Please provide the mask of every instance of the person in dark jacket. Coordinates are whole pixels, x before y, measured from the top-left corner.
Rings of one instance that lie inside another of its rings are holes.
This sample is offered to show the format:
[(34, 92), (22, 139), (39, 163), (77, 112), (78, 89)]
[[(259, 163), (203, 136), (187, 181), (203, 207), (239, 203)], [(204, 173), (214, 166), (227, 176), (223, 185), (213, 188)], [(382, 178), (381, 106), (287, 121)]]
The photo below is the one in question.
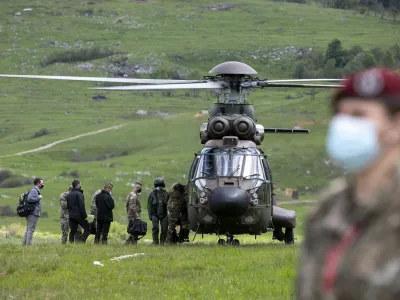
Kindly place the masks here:
[(81, 190), (81, 186), (80, 181), (74, 180), (72, 183), (72, 191), (68, 194), (67, 199), (67, 205), (69, 216), (70, 231), (69, 238), (69, 242), (72, 243), (76, 240), (74, 238), (77, 231), (78, 224), (85, 230), (82, 236), (82, 242), (85, 243), (87, 238), (90, 234), (90, 228), (87, 217), (84, 200), (83, 190)]
[(115, 208), (114, 201), (111, 195), (112, 185), (108, 183), (106, 183), (103, 190), (97, 195), (95, 199), (97, 214), (97, 223), (96, 228), (95, 243), (98, 244), (100, 240), (100, 236), (102, 235), (102, 243), (107, 245), (107, 239), (110, 227), (111, 222), (113, 222), (113, 214), (112, 210)]
[[(168, 227), (168, 213), (167, 206), (169, 198), (169, 193), (165, 189), (165, 183), (163, 178), (157, 178), (154, 182), (155, 189), (150, 193), (148, 200), (148, 210), (149, 218), (152, 222), (152, 228), (153, 244), (159, 244), (159, 240), (161, 244), (165, 244), (167, 235)], [(159, 239), (159, 225), (161, 225), (161, 233)]]

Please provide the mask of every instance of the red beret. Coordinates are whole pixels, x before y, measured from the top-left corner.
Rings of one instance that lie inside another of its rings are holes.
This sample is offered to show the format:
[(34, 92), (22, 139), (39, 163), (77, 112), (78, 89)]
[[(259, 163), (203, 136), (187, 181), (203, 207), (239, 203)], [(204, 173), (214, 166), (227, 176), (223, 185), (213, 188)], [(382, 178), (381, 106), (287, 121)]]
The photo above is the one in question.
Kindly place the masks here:
[(336, 93), (332, 99), (333, 106), (336, 106), (338, 101), (343, 98), (348, 97), (381, 99), (386, 104), (391, 106), (395, 105), (400, 107), (400, 74), (388, 69), (382, 68), (370, 68), (351, 75), (344, 80), (343, 85)]

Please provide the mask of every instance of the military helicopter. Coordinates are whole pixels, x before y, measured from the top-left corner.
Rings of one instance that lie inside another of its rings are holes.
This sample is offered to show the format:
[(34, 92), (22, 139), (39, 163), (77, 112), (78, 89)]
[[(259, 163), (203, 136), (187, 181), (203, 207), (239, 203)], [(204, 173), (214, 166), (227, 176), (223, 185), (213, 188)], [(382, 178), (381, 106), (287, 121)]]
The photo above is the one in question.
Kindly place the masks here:
[[(191, 230), (195, 232), (194, 240), (197, 234), (216, 234), (219, 238), (218, 244), (240, 245), (239, 240), (234, 238), (235, 234), (248, 234), (256, 236), (269, 231), (274, 231), (274, 238), (291, 245), (294, 241), (293, 230), (296, 226), (296, 215), (294, 211), (290, 211), (277, 206), (273, 190), (272, 172), (267, 160), (267, 155), (257, 146), (261, 145), (265, 133), (309, 133), (308, 129), (265, 128), (257, 122), (253, 105), (247, 102), (247, 96), (253, 88), (280, 87), (309, 88), (339, 88), (341, 84), (314, 84), (298, 82), (338, 82), (342, 79), (306, 79), (264, 80), (250, 76), (258, 73), (253, 68), (246, 64), (234, 61), (227, 61), (216, 66), (208, 72), (215, 76), (206, 76), (201, 80), (176, 80), (61, 76), (21, 75), (0, 74), (0, 77), (103, 82), (126, 83), (146, 83), (150, 85), (138, 85), (103, 87), (95, 87), (90, 89), (105, 90), (152, 90), (175, 89), (215, 89), (218, 95), (218, 100), (210, 109), (208, 122), (200, 125), (200, 141), (204, 146), (194, 157), (188, 176), (188, 216)], [(281, 231), (283, 227), (287, 228), (285, 234)], [(225, 235), (226, 240), (219, 237)]]

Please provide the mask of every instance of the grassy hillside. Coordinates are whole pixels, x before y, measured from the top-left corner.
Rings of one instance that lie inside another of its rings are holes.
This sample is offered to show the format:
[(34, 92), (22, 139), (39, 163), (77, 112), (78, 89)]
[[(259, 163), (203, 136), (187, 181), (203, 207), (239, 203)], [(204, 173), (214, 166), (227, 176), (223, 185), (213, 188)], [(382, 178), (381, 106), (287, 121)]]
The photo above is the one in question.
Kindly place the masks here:
[[(29, 1), (2, 1), (0, 16), (0, 73), (27, 74), (111, 76), (118, 71), (141, 77), (177, 76), (192, 78), (201, 78), (215, 65), (227, 60), (239, 60), (249, 64), (257, 70), (260, 78), (283, 78), (291, 76), (296, 53), (312, 48), (322, 52), (333, 38), (338, 38), (348, 47), (358, 44), (364, 48), (393, 45), (399, 35), (399, 25), (379, 18), (358, 15), (350, 11), (325, 9), (312, 5), (300, 5), (257, 0), (224, 2), (200, 1), (151, 1), (147, 2), (123, 1)], [(194, 153), (201, 148), (198, 134), (200, 124), (207, 121), (207, 117), (193, 118), (200, 110), (209, 108), (215, 99), (212, 91), (202, 91), (198, 94), (184, 90), (174, 91), (170, 94), (158, 92), (98, 92), (86, 89), (97, 85), (93, 83), (6, 79), (0, 80), (0, 100), (3, 117), (0, 122), (0, 166), (27, 177), (41, 176), (46, 180), (44, 211), (49, 212), (49, 222), (57, 229), (58, 196), (73, 179), (71, 172), (82, 180), (88, 204), (92, 193), (106, 181), (115, 183), (114, 194), (118, 200), (116, 213), (121, 223), (124, 217), (124, 199), (133, 181), (140, 180), (146, 185), (141, 199), (144, 205), (155, 177), (164, 176), (169, 186), (178, 181), (184, 181)], [(293, 127), (297, 122), (310, 123), (311, 135), (267, 135), (262, 147), (269, 155), (276, 188), (298, 188), (302, 199), (309, 198), (331, 178), (339, 174), (326, 161), (324, 146), (325, 125), (329, 117), (328, 100), (331, 91), (319, 90), (313, 99), (308, 89), (255, 90), (248, 99), (255, 104), (258, 122), (267, 127)], [(93, 60), (51, 64), (43, 67), (50, 58), (62, 60), (74, 51), (71, 59), (78, 58), (82, 50), (101, 47), (117, 54)], [(17, 156), (9, 155), (43, 146), (53, 142), (122, 123), (122, 128), (59, 144), (44, 151)], [(14, 208), (17, 195), (26, 188), (0, 188), (1, 202)], [(147, 116), (137, 116), (138, 109), (155, 113)], [(101, 101), (92, 99), (100, 94), (107, 98)]]
[[(378, 18), (359, 16), (351, 12), (327, 9), (307, 5), (281, 4), (265, 1), (233, 2), (230, 10), (209, 10), (214, 3), (205, 1), (188, 2), (178, 1), (141, 3), (120, 1), (71, 2), (35, 1), (28, 4), (8, 0), (1, 13), (1, 73), (15, 73), (112, 76), (110, 69), (134, 65), (153, 70), (153, 74), (138, 74), (145, 77), (165, 75), (165, 71), (174, 70), (182, 76), (201, 77), (216, 64), (229, 59), (241, 60), (255, 67), (263, 78), (282, 78), (290, 75), (293, 59), (286, 47), (324, 49), (330, 40), (337, 37), (349, 46), (356, 44), (366, 47), (392, 44), (400, 26)], [(169, 96), (159, 92), (104, 92), (106, 99), (102, 101), (92, 100), (98, 93), (85, 89), (95, 84), (87, 83), (0, 79), (0, 87), (3, 116), (0, 127), (1, 155), (7, 155), (39, 147), (58, 140), (114, 125), (125, 124), (120, 129), (63, 143), (44, 151), (21, 156), (0, 158), (1, 166), (30, 177), (43, 176), (47, 182), (44, 209), (57, 219), (57, 197), (71, 181), (70, 171), (78, 171), (88, 196), (107, 180), (116, 183), (115, 193), (122, 203), (132, 181), (142, 180), (146, 187), (142, 198), (145, 199), (155, 177), (164, 176), (169, 184), (184, 179), (194, 153), (201, 148), (198, 137), (199, 124), (208, 118), (195, 119), (193, 115), (210, 106), (214, 99), (212, 92), (203, 91), (198, 95), (185, 91), (173, 91)], [(319, 190), (335, 173), (324, 162), (326, 155), (323, 147), (325, 128), (323, 124), (329, 117), (327, 102), (330, 91), (319, 90), (314, 99), (303, 89), (256, 90), (250, 97), (257, 110), (258, 122), (267, 126), (294, 126), (296, 122), (314, 122), (318, 124), (308, 126), (312, 132), (309, 136), (269, 135), (264, 142), (263, 149), (269, 154), (277, 187), (299, 187), (302, 196), (307, 186), (312, 191)], [(126, 54), (84, 62), (53, 64), (43, 68), (40, 63), (55, 53), (92, 47), (101, 46)], [(13, 204), (20, 189), (3, 189), (4, 203)], [(166, 113), (167, 117), (136, 115), (137, 110)], [(44, 128), (49, 134), (34, 138)], [(123, 209), (120, 204), (118, 212), (123, 217)], [(24, 12), (25, 7), (33, 10)]]

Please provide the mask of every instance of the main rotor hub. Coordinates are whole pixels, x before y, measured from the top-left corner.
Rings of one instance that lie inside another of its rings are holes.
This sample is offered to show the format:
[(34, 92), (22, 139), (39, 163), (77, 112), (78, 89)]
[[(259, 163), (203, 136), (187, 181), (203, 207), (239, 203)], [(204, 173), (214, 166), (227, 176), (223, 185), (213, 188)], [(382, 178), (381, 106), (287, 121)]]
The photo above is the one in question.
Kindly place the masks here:
[(246, 64), (240, 62), (234, 61), (229, 61), (220, 64), (216, 66), (208, 72), (211, 74), (218, 74), (215, 76), (209, 76), (204, 78), (207, 79), (216, 80), (221, 81), (226, 83), (226, 87), (215, 90), (218, 94), (218, 102), (221, 103), (240, 104), (247, 103), (247, 99), (246, 97), (251, 91), (249, 87), (243, 87), (243, 83), (246, 81), (253, 80), (253, 79), (250, 75), (258, 74), (253, 68)]

